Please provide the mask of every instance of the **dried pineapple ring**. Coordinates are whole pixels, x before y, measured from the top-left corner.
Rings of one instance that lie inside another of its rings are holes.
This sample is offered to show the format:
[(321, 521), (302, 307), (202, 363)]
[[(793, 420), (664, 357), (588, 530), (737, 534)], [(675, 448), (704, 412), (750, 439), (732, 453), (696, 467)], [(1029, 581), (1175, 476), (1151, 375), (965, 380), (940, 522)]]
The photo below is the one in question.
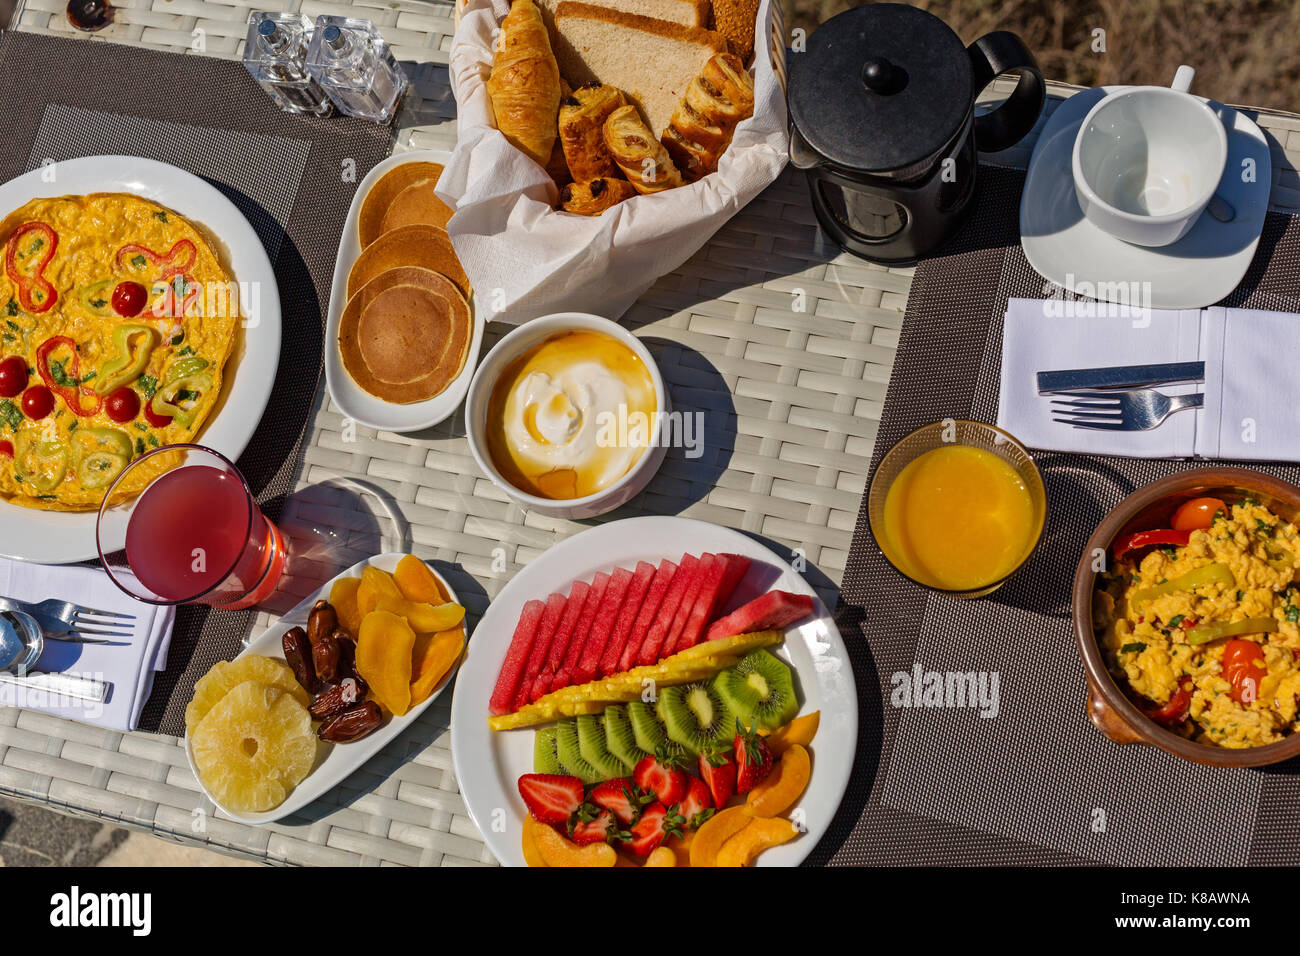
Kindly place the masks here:
[(298, 683), (292, 671), (284, 661), (260, 655), (249, 654), (232, 661), (219, 661), (195, 685), (193, 697), (186, 709), (185, 719), (187, 732), (192, 733), (209, 711), (235, 687), (249, 681), (276, 687), (289, 693), (305, 707), (309, 701), (308, 693)]

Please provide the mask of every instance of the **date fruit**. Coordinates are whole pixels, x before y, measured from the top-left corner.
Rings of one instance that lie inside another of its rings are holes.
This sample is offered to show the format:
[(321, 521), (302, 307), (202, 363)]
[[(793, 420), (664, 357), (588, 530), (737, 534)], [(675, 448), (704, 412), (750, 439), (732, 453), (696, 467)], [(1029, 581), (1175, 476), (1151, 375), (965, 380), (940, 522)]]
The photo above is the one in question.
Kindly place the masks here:
[(333, 682), (339, 677), (339, 665), (341, 654), (340, 643), (331, 631), (324, 634), (317, 639), (311, 641), (312, 658), (318, 678), (327, 683)]
[(313, 650), (309, 642), (307, 634), (302, 627), (293, 627), (282, 636), (282, 648), (286, 661), (293, 671), (298, 682), (310, 693), (315, 692), (319, 684), (315, 667), (313, 663)]
[(327, 600), (319, 600), (314, 605), (309, 615), (307, 632), (311, 644), (314, 648), (320, 640), (333, 633), (338, 626), (337, 612)]
[(333, 742), (349, 742), (361, 739), (378, 728), (383, 723), (383, 714), (378, 704), (373, 701), (364, 701), (335, 714), (325, 721), (318, 730), (318, 736), (321, 740)]
[(309, 710), (313, 719), (324, 720), (343, 710), (365, 699), (368, 689), (364, 682), (354, 677), (343, 677), (339, 682), (325, 687), (310, 704)]

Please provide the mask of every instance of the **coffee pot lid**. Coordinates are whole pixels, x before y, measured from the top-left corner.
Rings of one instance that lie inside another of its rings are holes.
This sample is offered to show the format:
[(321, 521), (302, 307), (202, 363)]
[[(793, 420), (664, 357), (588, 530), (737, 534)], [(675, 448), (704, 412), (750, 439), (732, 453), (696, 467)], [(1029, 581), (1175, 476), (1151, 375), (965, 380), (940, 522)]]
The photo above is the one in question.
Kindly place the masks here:
[(806, 51), (790, 55), (788, 103), (795, 130), (820, 158), (844, 169), (879, 175), (900, 174), (934, 157), (953, 139), (972, 110), (974, 83), (970, 58), (958, 35), (939, 18), (916, 7), (897, 3), (870, 3), (843, 12), (824, 23), (810, 36)]

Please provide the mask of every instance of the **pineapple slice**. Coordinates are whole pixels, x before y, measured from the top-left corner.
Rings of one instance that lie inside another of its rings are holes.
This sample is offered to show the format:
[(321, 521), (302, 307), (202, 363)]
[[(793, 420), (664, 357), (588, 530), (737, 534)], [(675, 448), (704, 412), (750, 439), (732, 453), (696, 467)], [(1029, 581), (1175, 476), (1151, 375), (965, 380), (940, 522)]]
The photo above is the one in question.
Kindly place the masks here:
[(238, 685), (250, 681), (275, 687), (288, 692), (306, 708), (309, 701), (308, 693), (298, 683), (291, 669), (282, 661), (259, 655), (246, 655), (234, 661), (219, 661), (196, 683), (192, 700), (187, 707), (185, 716), (187, 732), (192, 734), (204, 717), (232, 689)]
[(292, 694), (280, 688), (249, 681), (232, 688), (206, 715), (191, 734), (191, 746), (201, 782), (222, 806), (237, 813), (270, 810), (283, 802), (291, 790), (310, 772), (315, 761), (316, 743), (308, 710)]

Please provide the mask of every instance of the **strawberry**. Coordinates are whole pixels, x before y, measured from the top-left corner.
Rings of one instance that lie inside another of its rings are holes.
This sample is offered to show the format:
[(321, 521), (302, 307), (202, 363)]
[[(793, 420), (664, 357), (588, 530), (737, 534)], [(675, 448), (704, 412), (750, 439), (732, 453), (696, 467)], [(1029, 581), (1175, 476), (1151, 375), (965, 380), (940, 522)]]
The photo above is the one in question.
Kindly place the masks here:
[(734, 756), (736, 764), (736, 793), (742, 795), (747, 793), (768, 776), (772, 769), (773, 759), (772, 753), (763, 738), (751, 729), (747, 731), (737, 719), (737, 734), (734, 740)]
[(717, 752), (709, 754), (701, 754), (699, 758), (699, 773), (702, 780), (708, 787), (712, 796), (713, 806), (717, 809), (723, 809), (736, 791), (736, 766), (730, 754), (726, 752)]
[(615, 818), (610, 811), (585, 803), (580, 809), (570, 837), (575, 844), (582, 845), (604, 842), (611, 842), (616, 839), (625, 839), (629, 834), (619, 832), (614, 826)]
[(609, 811), (623, 824), (630, 824), (638, 818), (644, 805), (654, 800), (654, 794), (641, 792), (628, 778), (617, 778), (598, 784), (592, 789), (590, 798), (596, 805)]
[(638, 857), (646, 857), (670, 835), (681, 836), (684, 819), (673, 809), (666, 808), (662, 802), (655, 802), (646, 808), (637, 824), (633, 826), (627, 846)]
[(675, 808), (677, 813), (684, 819), (684, 828), (692, 830), (697, 829), (714, 814), (714, 809), (709, 788), (703, 781), (694, 777), (690, 777), (686, 798)]
[(649, 755), (638, 762), (633, 773), (633, 781), (641, 790), (653, 792), (658, 800), (666, 806), (679, 803), (686, 794), (687, 776), (680, 766), (680, 757), (665, 755)]
[(522, 775), (518, 781), (519, 792), (532, 816), (539, 821), (551, 824), (563, 824), (583, 804), (584, 786), (579, 778), (561, 775), (535, 773)]

